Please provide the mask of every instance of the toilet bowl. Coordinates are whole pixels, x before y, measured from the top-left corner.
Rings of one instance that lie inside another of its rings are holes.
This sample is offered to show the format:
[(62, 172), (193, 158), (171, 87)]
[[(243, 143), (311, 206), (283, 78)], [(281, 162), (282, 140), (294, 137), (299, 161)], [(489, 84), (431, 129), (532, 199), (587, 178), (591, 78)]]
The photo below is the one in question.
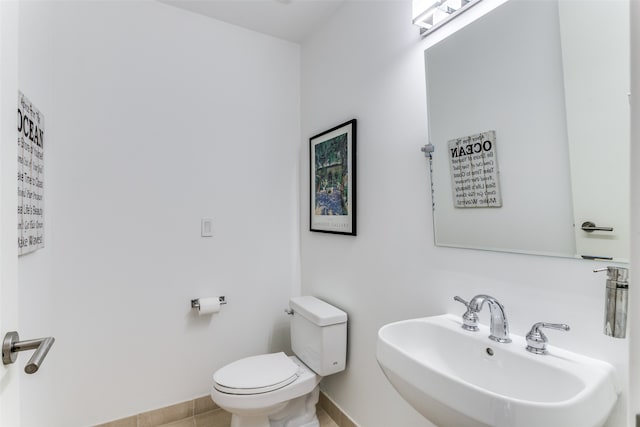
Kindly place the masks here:
[(320, 427), (315, 411), (319, 393), (318, 384), (323, 377), (344, 370), (346, 361), (346, 313), (314, 297), (296, 297), (290, 300), (290, 307), (293, 313), (291, 321), (291, 340), (294, 356), (287, 356), (284, 352), (266, 354), (244, 358), (226, 365), (215, 372), (213, 377), (214, 385), (211, 391), (211, 397), (219, 406), (232, 414), (231, 427)]
[(283, 353), (273, 353), (245, 358), (228, 365), (216, 372), (214, 376), (214, 386), (211, 392), (212, 399), (223, 409), (233, 414), (231, 427), (264, 427), (285, 426), (285, 422), (297, 421), (299, 427), (319, 427), (315, 413), (315, 405), (318, 399), (318, 384), (322, 378), (307, 367), (295, 356), (288, 357)]

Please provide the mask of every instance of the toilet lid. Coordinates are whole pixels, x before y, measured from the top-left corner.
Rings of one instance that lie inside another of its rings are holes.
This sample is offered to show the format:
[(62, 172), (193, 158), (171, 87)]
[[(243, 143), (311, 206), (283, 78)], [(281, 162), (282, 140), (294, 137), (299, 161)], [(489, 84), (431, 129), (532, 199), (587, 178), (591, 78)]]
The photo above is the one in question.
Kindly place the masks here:
[(255, 394), (269, 392), (284, 387), (297, 379), (299, 366), (281, 352), (279, 353), (267, 354), (245, 358), (232, 363), (216, 371), (213, 377), (216, 389), (224, 393), (237, 394)]

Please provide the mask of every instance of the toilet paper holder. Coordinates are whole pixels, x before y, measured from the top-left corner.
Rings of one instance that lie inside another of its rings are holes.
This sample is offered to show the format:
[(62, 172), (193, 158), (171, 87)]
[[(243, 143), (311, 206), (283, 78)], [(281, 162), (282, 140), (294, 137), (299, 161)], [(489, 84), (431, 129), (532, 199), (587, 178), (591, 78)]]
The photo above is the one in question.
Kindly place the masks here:
[[(200, 303), (199, 298), (195, 299), (192, 299), (191, 302), (191, 307), (194, 308), (199, 309), (200, 307)], [(225, 296), (219, 296), (220, 305), (225, 305), (227, 304)]]

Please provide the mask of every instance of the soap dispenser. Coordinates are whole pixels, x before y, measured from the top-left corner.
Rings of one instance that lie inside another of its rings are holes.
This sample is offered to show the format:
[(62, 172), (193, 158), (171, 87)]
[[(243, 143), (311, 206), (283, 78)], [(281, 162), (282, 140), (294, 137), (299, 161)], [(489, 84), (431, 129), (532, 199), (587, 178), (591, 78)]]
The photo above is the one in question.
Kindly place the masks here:
[(606, 289), (605, 298), (605, 308), (604, 331), (605, 335), (617, 338), (625, 338), (626, 336), (628, 297), (628, 268), (608, 266), (609, 267), (592, 270), (595, 272), (607, 271)]

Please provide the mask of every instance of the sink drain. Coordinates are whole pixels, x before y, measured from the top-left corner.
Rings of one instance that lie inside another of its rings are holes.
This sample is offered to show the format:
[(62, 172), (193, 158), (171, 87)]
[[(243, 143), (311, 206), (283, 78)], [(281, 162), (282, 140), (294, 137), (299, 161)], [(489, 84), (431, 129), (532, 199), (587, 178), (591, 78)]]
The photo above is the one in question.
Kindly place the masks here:
[(485, 351), (486, 351), (486, 352), (489, 356), (493, 356), (494, 355), (494, 351), (493, 349), (488, 347)]

